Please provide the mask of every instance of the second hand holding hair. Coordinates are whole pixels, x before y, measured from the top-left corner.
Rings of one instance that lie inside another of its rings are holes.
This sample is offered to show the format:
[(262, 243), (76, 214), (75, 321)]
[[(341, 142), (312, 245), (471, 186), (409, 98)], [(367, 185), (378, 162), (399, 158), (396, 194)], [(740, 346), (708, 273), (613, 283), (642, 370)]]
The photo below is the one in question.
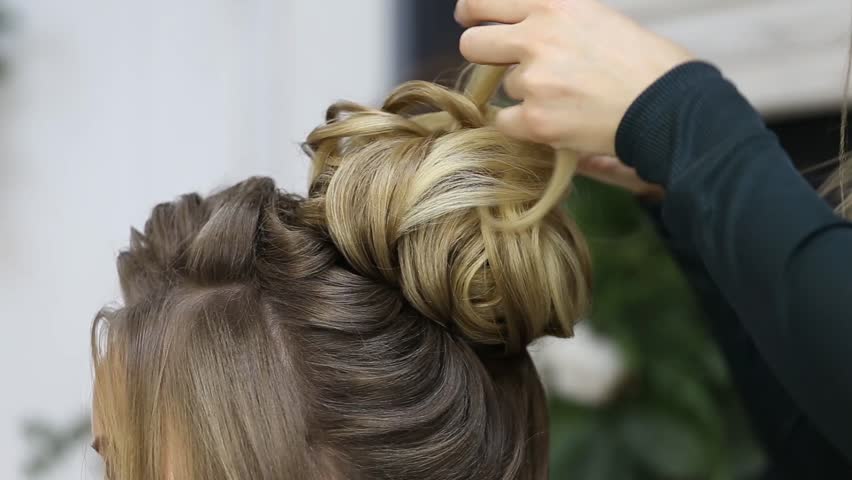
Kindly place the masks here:
[[(482, 209), (482, 215), (485, 222), (494, 228), (505, 230), (522, 229), (528, 228), (538, 222), (548, 214), (569, 189), (574, 175), (577, 170), (579, 155), (572, 151), (566, 149), (556, 150), (554, 170), (550, 182), (537, 203), (519, 217), (509, 221), (495, 218), (486, 207)], [(465, 93), (478, 105), (482, 105), (488, 108), (488, 102), (498, 88), (508, 70), (508, 67), (486, 66), (481, 66), (473, 70), (472, 78), (469, 84), (476, 86), (477, 90), (468, 89)]]

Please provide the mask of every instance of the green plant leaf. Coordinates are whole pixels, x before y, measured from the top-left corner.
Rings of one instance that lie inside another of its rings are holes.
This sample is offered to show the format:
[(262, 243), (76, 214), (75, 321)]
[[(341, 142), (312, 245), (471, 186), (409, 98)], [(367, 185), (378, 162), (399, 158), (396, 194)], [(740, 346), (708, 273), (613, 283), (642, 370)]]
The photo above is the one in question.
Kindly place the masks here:
[(697, 478), (708, 471), (709, 463), (706, 446), (701, 437), (687, 422), (665, 413), (648, 410), (638, 410), (624, 417), (620, 426), (621, 439), (637, 461), (662, 478)]
[(629, 457), (620, 447), (613, 432), (598, 424), (593, 430), (584, 432), (582, 436), (582, 442), (572, 442), (572, 447), (569, 451), (559, 452), (551, 459), (552, 467), (551, 478), (593, 480), (633, 480), (636, 476)]

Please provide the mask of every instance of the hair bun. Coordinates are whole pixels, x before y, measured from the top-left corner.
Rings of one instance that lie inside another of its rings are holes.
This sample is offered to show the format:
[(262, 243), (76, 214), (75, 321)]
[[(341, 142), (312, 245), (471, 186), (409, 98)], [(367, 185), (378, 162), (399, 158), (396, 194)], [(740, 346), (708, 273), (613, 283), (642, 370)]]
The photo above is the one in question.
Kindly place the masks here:
[[(330, 237), (353, 268), (361, 274), (397, 286), (410, 304), (431, 320), (447, 325), (475, 344), (502, 345), (510, 352), (518, 352), (534, 339), (547, 334), (566, 336), (587, 305), (590, 272), (587, 248), (573, 223), (557, 208), (558, 202), (543, 207), (537, 204), (547, 189), (554, 170), (554, 152), (551, 148), (510, 139), (488, 124), (487, 102), (488, 96), (469, 83), (466, 95), (424, 82), (410, 82), (398, 88), (387, 100), (382, 110), (372, 110), (349, 103), (340, 103), (329, 109), (329, 121), (310, 134), (307, 145), (314, 161), (311, 202), (321, 209)], [(532, 222), (523, 219), (535, 207), (544, 213)], [(524, 223), (523, 228), (497, 228), (494, 218), (503, 224)], [(497, 83), (492, 78), (478, 86), (493, 90)], [(434, 113), (412, 115), (428, 106)]]

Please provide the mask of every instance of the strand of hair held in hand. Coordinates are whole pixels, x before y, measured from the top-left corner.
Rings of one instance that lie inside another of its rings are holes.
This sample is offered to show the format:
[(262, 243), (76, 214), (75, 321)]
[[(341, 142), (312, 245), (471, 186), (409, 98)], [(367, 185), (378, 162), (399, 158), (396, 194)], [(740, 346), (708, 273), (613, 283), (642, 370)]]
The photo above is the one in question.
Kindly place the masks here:
[[(539, 201), (520, 216), (510, 220), (498, 218), (487, 208), (481, 209), (483, 222), (490, 227), (500, 230), (519, 230), (528, 228), (539, 222), (554, 208), (561, 202), (565, 193), (569, 189), (578, 164), (578, 154), (568, 150), (557, 150), (555, 156), (555, 162), (552, 176)], [(490, 101), (499, 87), (508, 68), (503, 66), (476, 66), (470, 75), (475, 76), (468, 82), (469, 88), (464, 93), (470, 98), (483, 110), (488, 110)]]

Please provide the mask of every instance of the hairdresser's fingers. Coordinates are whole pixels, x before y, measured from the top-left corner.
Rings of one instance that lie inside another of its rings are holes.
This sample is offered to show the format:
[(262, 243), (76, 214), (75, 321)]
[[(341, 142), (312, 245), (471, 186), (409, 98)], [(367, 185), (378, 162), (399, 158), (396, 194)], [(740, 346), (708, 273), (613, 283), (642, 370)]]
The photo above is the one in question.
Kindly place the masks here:
[(593, 156), (581, 158), (578, 165), (577, 173), (604, 183), (619, 187), (637, 195), (660, 198), (666, 193), (659, 185), (649, 183), (640, 178), (635, 169), (624, 164), (617, 158), (609, 156)]
[(635, 175), (635, 170), (625, 165), (616, 157), (605, 155), (594, 155), (581, 158), (578, 165), (578, 171), (596, 172), (602, 174), (622, 173), (632, 171)]
[(496, 114), (494, 122), (497, 129), (503, 133), (513, 137), (525, 140), (531, 140), (526, 131), (522, 120), (523, 112), (523, 104), (503, 108)]
[(469, 28), (462, 35), (460, 39), (460, 52), (470, 63), (497, 65), (503, 65), (519, 63), (524, 56), (526, 48), (520, 37), (517, 25), (489, 25)]
[(529, 92), (523, 80), (525, 73), (525, 65), (516, 65), (511, 67), (504, 78), (503, 89), (507, 96), (515, 100), (521, 101), (527, 96)]
[(529, 15), (535, 4), (543, 3), (539, 0), (459, 0), (456, 5), (455, 14), (456, 21), (462, 25), (467, 27), (487, 22), (493, 22), (513, 24), (521, 22)]
[(517, 105), (500, 110), (496, 115), (495, 122), (497, 129), (509, 136), (542, 144), (551, 144), (558, 139), (556, 133), (551, 127), (554, 123), (543, 118), (548, 114), (546, 110), (527, 103)]

